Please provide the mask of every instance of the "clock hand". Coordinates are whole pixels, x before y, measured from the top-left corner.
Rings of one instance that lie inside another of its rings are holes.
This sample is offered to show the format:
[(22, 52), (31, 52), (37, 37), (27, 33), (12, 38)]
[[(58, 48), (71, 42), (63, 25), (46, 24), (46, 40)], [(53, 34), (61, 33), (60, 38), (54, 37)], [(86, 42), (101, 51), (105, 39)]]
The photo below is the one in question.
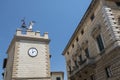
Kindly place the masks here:
[(33, 54), (35, 51), (32, 51)]

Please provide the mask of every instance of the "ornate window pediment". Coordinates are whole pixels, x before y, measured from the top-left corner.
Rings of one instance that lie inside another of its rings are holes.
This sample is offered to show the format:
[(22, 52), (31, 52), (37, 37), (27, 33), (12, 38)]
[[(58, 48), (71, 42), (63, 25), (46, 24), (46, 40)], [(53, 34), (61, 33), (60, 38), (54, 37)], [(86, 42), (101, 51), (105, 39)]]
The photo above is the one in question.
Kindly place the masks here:
[(96, 38), (98, 34), (100, 34), (101, 29), (101, 25), (99, 24), (97, 24), (93, 29), (91, 33), (92, 37), (95, 38)]
[(91, 33), (92, 36), (96, 41), (100, 52), (104, 50), (105, 47), (104, 46), (103, 39), (101, 33), (101, 25), (99, 24), (97, 24), (93, 29)]

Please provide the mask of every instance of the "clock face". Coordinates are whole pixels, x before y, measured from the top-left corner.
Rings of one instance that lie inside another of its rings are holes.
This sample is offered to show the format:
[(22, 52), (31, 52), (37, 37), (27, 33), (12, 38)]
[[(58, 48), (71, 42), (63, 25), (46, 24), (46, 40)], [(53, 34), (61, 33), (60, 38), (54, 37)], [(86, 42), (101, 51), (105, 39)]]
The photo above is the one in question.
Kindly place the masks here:
[(28, 55), (32, 57), (33, 57), (37, 56), (38, 52), (36, 48), (30, 48), (28, 51)]

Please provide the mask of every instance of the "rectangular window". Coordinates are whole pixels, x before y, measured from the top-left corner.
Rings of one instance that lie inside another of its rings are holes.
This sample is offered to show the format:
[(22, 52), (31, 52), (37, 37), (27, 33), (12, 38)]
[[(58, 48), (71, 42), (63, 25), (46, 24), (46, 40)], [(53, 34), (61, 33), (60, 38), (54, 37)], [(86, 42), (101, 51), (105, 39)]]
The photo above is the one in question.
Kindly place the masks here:
[(110, 67), (107, 67), (105, 68), (106, 74), (108, 78), (112, 76), (112, 73)]
[(60, 77), (56, 77), (56, 80), (61, 80), (61, 78)]
[(90, 57), (89, 54), (89, 49), (87, 47), (85, 50), (86, 57), (89, 58)]
[(85, 34), (84, 33), (84, 29), (81, 30), (81, 35)]
[(120, 6), (120, 2), (116, 2), (116, 5), (119, 6)]
[(101, 35), (99, 34), (96, 38), (96, 39), (98, 46), (99, 50), (102, 51), (104, 50), (104, 47)]
[(74, 48), (74, 44), (72, 44), (72, 48)]

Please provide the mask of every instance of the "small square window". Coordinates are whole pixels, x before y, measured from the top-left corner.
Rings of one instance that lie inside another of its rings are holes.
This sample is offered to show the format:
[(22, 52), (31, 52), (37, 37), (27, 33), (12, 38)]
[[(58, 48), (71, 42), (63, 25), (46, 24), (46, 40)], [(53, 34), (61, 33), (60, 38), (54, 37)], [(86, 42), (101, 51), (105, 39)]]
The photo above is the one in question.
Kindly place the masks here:
[(77, 36), (76, 40), (78, 43), (79, 40)]
[(81, 32), (82, 36), (84, 33), (84, 29), (82, 29)]
[(67, 55), (69, 55), (69, 52), (67, 52)]
[(74, 48), (74, 44), (72, 44), (72, 48)]
[(93, 13), (90, 18), (91, 20), (92, 22), (94, 18), (95, 17)]

